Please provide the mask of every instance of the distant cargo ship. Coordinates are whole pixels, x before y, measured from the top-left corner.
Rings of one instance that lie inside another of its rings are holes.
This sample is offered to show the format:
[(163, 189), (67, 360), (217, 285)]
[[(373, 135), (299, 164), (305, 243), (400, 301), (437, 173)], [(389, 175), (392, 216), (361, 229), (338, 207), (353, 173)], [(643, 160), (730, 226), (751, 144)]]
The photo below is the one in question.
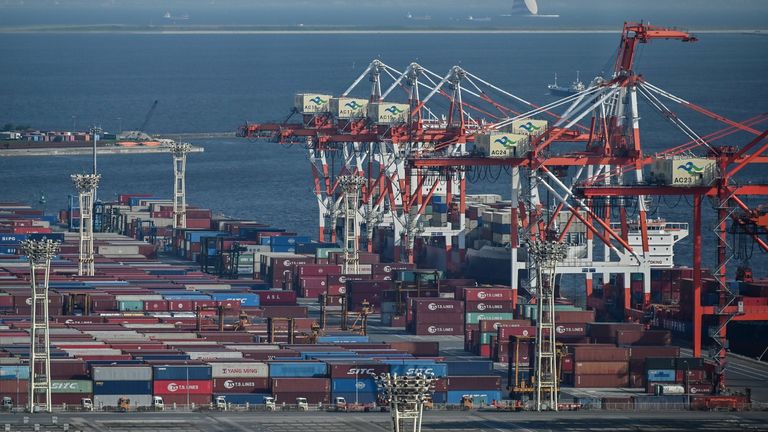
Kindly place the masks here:
[(582, 91), (586, 89), (585, 85), (580, 79), (579, 70), (577, 73), (576, 80), (568, 86), (562, 86), (558, 84), (557, 79), (557, 74), (555, 74), (554, 83), (547, 86), (549, 90), (552, 95), (566, 96), (574, 94)]
[(577, 70), (576, 76), (576, 80), (572, 82), (569, 86), (559, 86), (557, 80), (557, 74), (555, 74), (554, 83), (547, 86), (552, 95), (563, 96), (567, 96), (575, 94), (585, 90), (589, 87), (592, 87), (604, 81), (603, 77), (598, 75), (594, 78), (588, 86), (583, 83), (580, 79), (580, 74)]

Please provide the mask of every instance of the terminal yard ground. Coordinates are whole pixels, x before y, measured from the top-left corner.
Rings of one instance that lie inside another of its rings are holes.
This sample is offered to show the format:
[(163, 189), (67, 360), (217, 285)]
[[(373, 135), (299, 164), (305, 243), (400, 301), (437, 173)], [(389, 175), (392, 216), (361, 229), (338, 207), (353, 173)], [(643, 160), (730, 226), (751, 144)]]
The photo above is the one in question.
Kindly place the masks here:
[[(231, 431), (304, 432), (376, 432), (392, 430), (389, 413), (366, 413), (354, 414), (315, 412), (256, 413), (204, 412), (184, 413), (161, 412), (157, 413), (83, 413), (57, 414), (55, 426), (50, 414), (26, 415), (22, 414), (0, 415), (0, 426), (10, 425), (10, 431), (34, 431), (34, 424), (40, 424), (40, 431), (62, 431), (67, 423), (70, 431), (94, 432), (194, 431), (217, 432)], [(593, 411), (546, 413), (524, 412), (520, 413), (480, 412), (426, 412), (421, 430), (446, 432), (463, 431), (512, 432), (564, 431), (569, 432), (594, 431), (672, 432), (683, 431), (768, 431), (768, 412), (654, 412), (651, 417), (648, 412), (609, 412)], [(25, 415), (29, 421), (24, 424)]]

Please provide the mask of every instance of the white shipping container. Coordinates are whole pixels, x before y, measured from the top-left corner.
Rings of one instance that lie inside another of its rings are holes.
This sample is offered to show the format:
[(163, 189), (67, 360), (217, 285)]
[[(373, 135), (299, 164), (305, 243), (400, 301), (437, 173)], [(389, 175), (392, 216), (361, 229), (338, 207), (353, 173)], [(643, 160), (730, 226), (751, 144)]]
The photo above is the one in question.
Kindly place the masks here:
[(96, 245), (97, 254), (106, 255), (135, 255), (139, 254), (139, 247), (136, 245), (127, 245), (112, 244), (108, 245)]
[(196, 333), (172, 332), (153, 333), (149, 332), (144, 332), (143, 334), (148, 337), (152, 339), (162, 340), (169, 339), (197, 339), (198, 337)]
[(91, 356), (105, 356), (122, 355), (122, 351), (118, 349), (104, 348), (60, 348), (63, 351), (67, 352), (70, 356), (74, 357)]
[(529, 139), (527, 135), (498, 132), (488, 132), (486, 133), (480, 133), (475, 136), (475, 147), (477, 151), (491, 157), (521, 157), (527, 152)]
[(410, 107), (408, 104), (380, 102), (382, 103), (370, 103), (368, 106), (368, 118), (376, 123), (383, 124), (394, 124), (407, 122), (410, 112)]
[(93, 381), (148, 381), (152, 380), (152, 366), (93, 366), (92, 371), (92, 377)]
[(295, 105), (296, 110), (303, 114), (312, 114), (328, 112), (329, 110), (329, 102), (332, 96), (327, 94), (307, 93), (300, 93), (295, 95)]
[(706, 186), (711, 185), (717, 175), (717, 167), (713, 159), (690, 157), (675, 157), (671, 158), (661, 158), (655, 159), (651, 167), (650, 182), (673, 186), (687, 187), (696, 186)]
[(147, 407), (151, 406), (153, 397), (150, 393), (145, 395), (94, 395), (93, 400), (95, 410), (104, 407), (116, 407), (120, 398), (128, 398), (130, 401), (130, 405), (132, 409), (139, 407)]
[(547, 130), (548, 124), (547, 120), (525, 119), (521, 119), (519, 120), (515, 120), (508, 126), (504, 128), (504, 131), (516, 134), (520, 134), (537, 136), (543, 134)]
[(212, 369), (212, 378), (248, 378), (252, 377), (261, 378), (265, 378), (269, 376), (269, 368), (266, 363), (256, 362), (209, 362)]
[(330, 110), (333, 115), (340, 119), (348, 119), (365, 117), (368, 103), (366, 99), (342, 97), (330, 99)]
[(145, 294), (147, 295), (116, 295), (115, 298), (116, 301), (140, 301), (159, 300), (163, 300), (163, 295)]
[(249, 345), (243, 344), (239, 344), (237, 345), (225, 345), (226, 348), (239, 350), (244, 351), (266, 351), (277, 350), (281, 349), (279, 345), (263, 344), (253, 344)]
[(232, 288), (230, 284), (184, 284), (186, 290), (190, 291), (213, 290), (229, 290)]
[(235, 359), (242, 358), (242, 353), (235, 351), (196, 351), (194, 352), (186, 352), (192, 360), (204, 360), (227, 359)]

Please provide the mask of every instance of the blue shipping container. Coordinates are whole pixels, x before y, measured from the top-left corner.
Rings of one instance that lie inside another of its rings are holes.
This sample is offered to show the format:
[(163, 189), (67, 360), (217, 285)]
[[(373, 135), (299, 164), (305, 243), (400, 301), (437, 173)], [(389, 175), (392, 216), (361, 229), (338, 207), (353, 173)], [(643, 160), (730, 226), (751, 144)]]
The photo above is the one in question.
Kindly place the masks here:
[(295, 253), (295, 246), (291, 245), (272, 245), (271, 247), (270, 245), (271, 251), (271, 252), (280, 253)]
[(448, 376), (476, 376), (493, 374), (493, 362), (489, 361), (446, 361)]
[(259, 294), (235, 293), (229, 293), (223, 294), (215, 293), (210, 295), (212, 299), (219, 301), (232, 301), (236, 300), (240, 302), (241, 306), (250, 307), (258, 307), (260, 304), (260, 298)]
[(350, 378), (344, 378), (340, 379), (332, 379), (332, 392), (350, 392), (354, 393), (356, 391), (360, 392), (377, 393), (378, 389), (375, 380), (372, 378), (362, 378), (358, 379)]
[[(25, 380), (29, 378), (30, 373), (29, 366), (17, 365), (4, 365), (0, 367), (0, 380), (14, 380), (21, 379)], [(26, 348), (27, 352), (30, 349)]]
[(294, 246), (298, 244), (307, 243), (311, 242), (311, 238), (307, 236), (273, 236), (269, 237), (271, 245), (276, 246), (274, 245), (280, 246), (289, 245)]
[(466, 390), (447, 391), (447, 404), (460, 404), (463, 396), (472, 396), (474, 405), (483, 404), (487, 405), (492, 403), (495, 399), (497, 401), (501, 400), (501, 391), (488, 391)]
[(212, 378), (211, 367), (207, 365), (167, 365), (163, 366), (153, 366), (153, 376), (155, 380), (177, 380), (181, 379), (198, 380), (208, 380)]
[(152, 394), (152, 381), (93, 381), (93, 393), (96, 395), (112, 395), (135, 394)]
[(329, 343), (333, 344), (356, 343), (369, 343), (369, 336), (340, 335), (328, 335), (326, 336), (319, 336), (317, 339), (317, 343)]
[(353, 391), (351, 392), (332, 392), (332, 400), (335, 400), (336, 397), (343, 397), (347, 403), (352, 403), (369, 404), (377, 402), (378, 397), (377, 393), (360, 392), (356, 393)]
[(675, 370), (648, 370), (647, 374), (647, 378), (649, 382), (675, 382)]
[(447, 370), (447, 365), (433, 362), (430, 363), (426, 362), (411, 361), (409, 360), (404, 362), (396, 361), (384, 361), (384, 363), (390, 364), (390, 373), (401, 375), (412, 375), (419, 374), (432, 375), (436, 377), (444, 377), (448, 375)]
[(271, 393), (258, 393), (236, 394), (213, 394), (213, 401), (219, 396), (224, 396), (227, 403), (231, 404), (240, 405), (244, 405), (247, 403), (253, 405), (264, 404), (264, 397), (271, 397)]
[(327, 377), (327, 365), (323, 362), (269, 362), (269, 374), (271, 378), (282, 377)]

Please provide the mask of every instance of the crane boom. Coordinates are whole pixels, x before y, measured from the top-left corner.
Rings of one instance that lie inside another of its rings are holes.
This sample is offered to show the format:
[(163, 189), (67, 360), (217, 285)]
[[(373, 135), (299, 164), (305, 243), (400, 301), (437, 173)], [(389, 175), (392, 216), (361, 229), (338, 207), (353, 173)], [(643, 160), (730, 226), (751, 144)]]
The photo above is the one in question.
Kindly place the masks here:
[(689, 33), (684, 31), (649, 25), (642, 22), (638, 23), (634, 22), (625, 22), (624, 25), (619, 53), (615, 67), (615, 71), (616, 75), (632, 70), (636, 49), (638, 43), (646, 43), (653, 39), (678, 39), (684, 42), (694, 42), (698, 40), (696, 37)]
[(158, 104), (158, 100), (155, 100), (151, 106), (145, 117), (143, 122), (139, 128), (138, 130), (144, 132), (145, 132), (146, 128), (147, 127), (156, 108)]

